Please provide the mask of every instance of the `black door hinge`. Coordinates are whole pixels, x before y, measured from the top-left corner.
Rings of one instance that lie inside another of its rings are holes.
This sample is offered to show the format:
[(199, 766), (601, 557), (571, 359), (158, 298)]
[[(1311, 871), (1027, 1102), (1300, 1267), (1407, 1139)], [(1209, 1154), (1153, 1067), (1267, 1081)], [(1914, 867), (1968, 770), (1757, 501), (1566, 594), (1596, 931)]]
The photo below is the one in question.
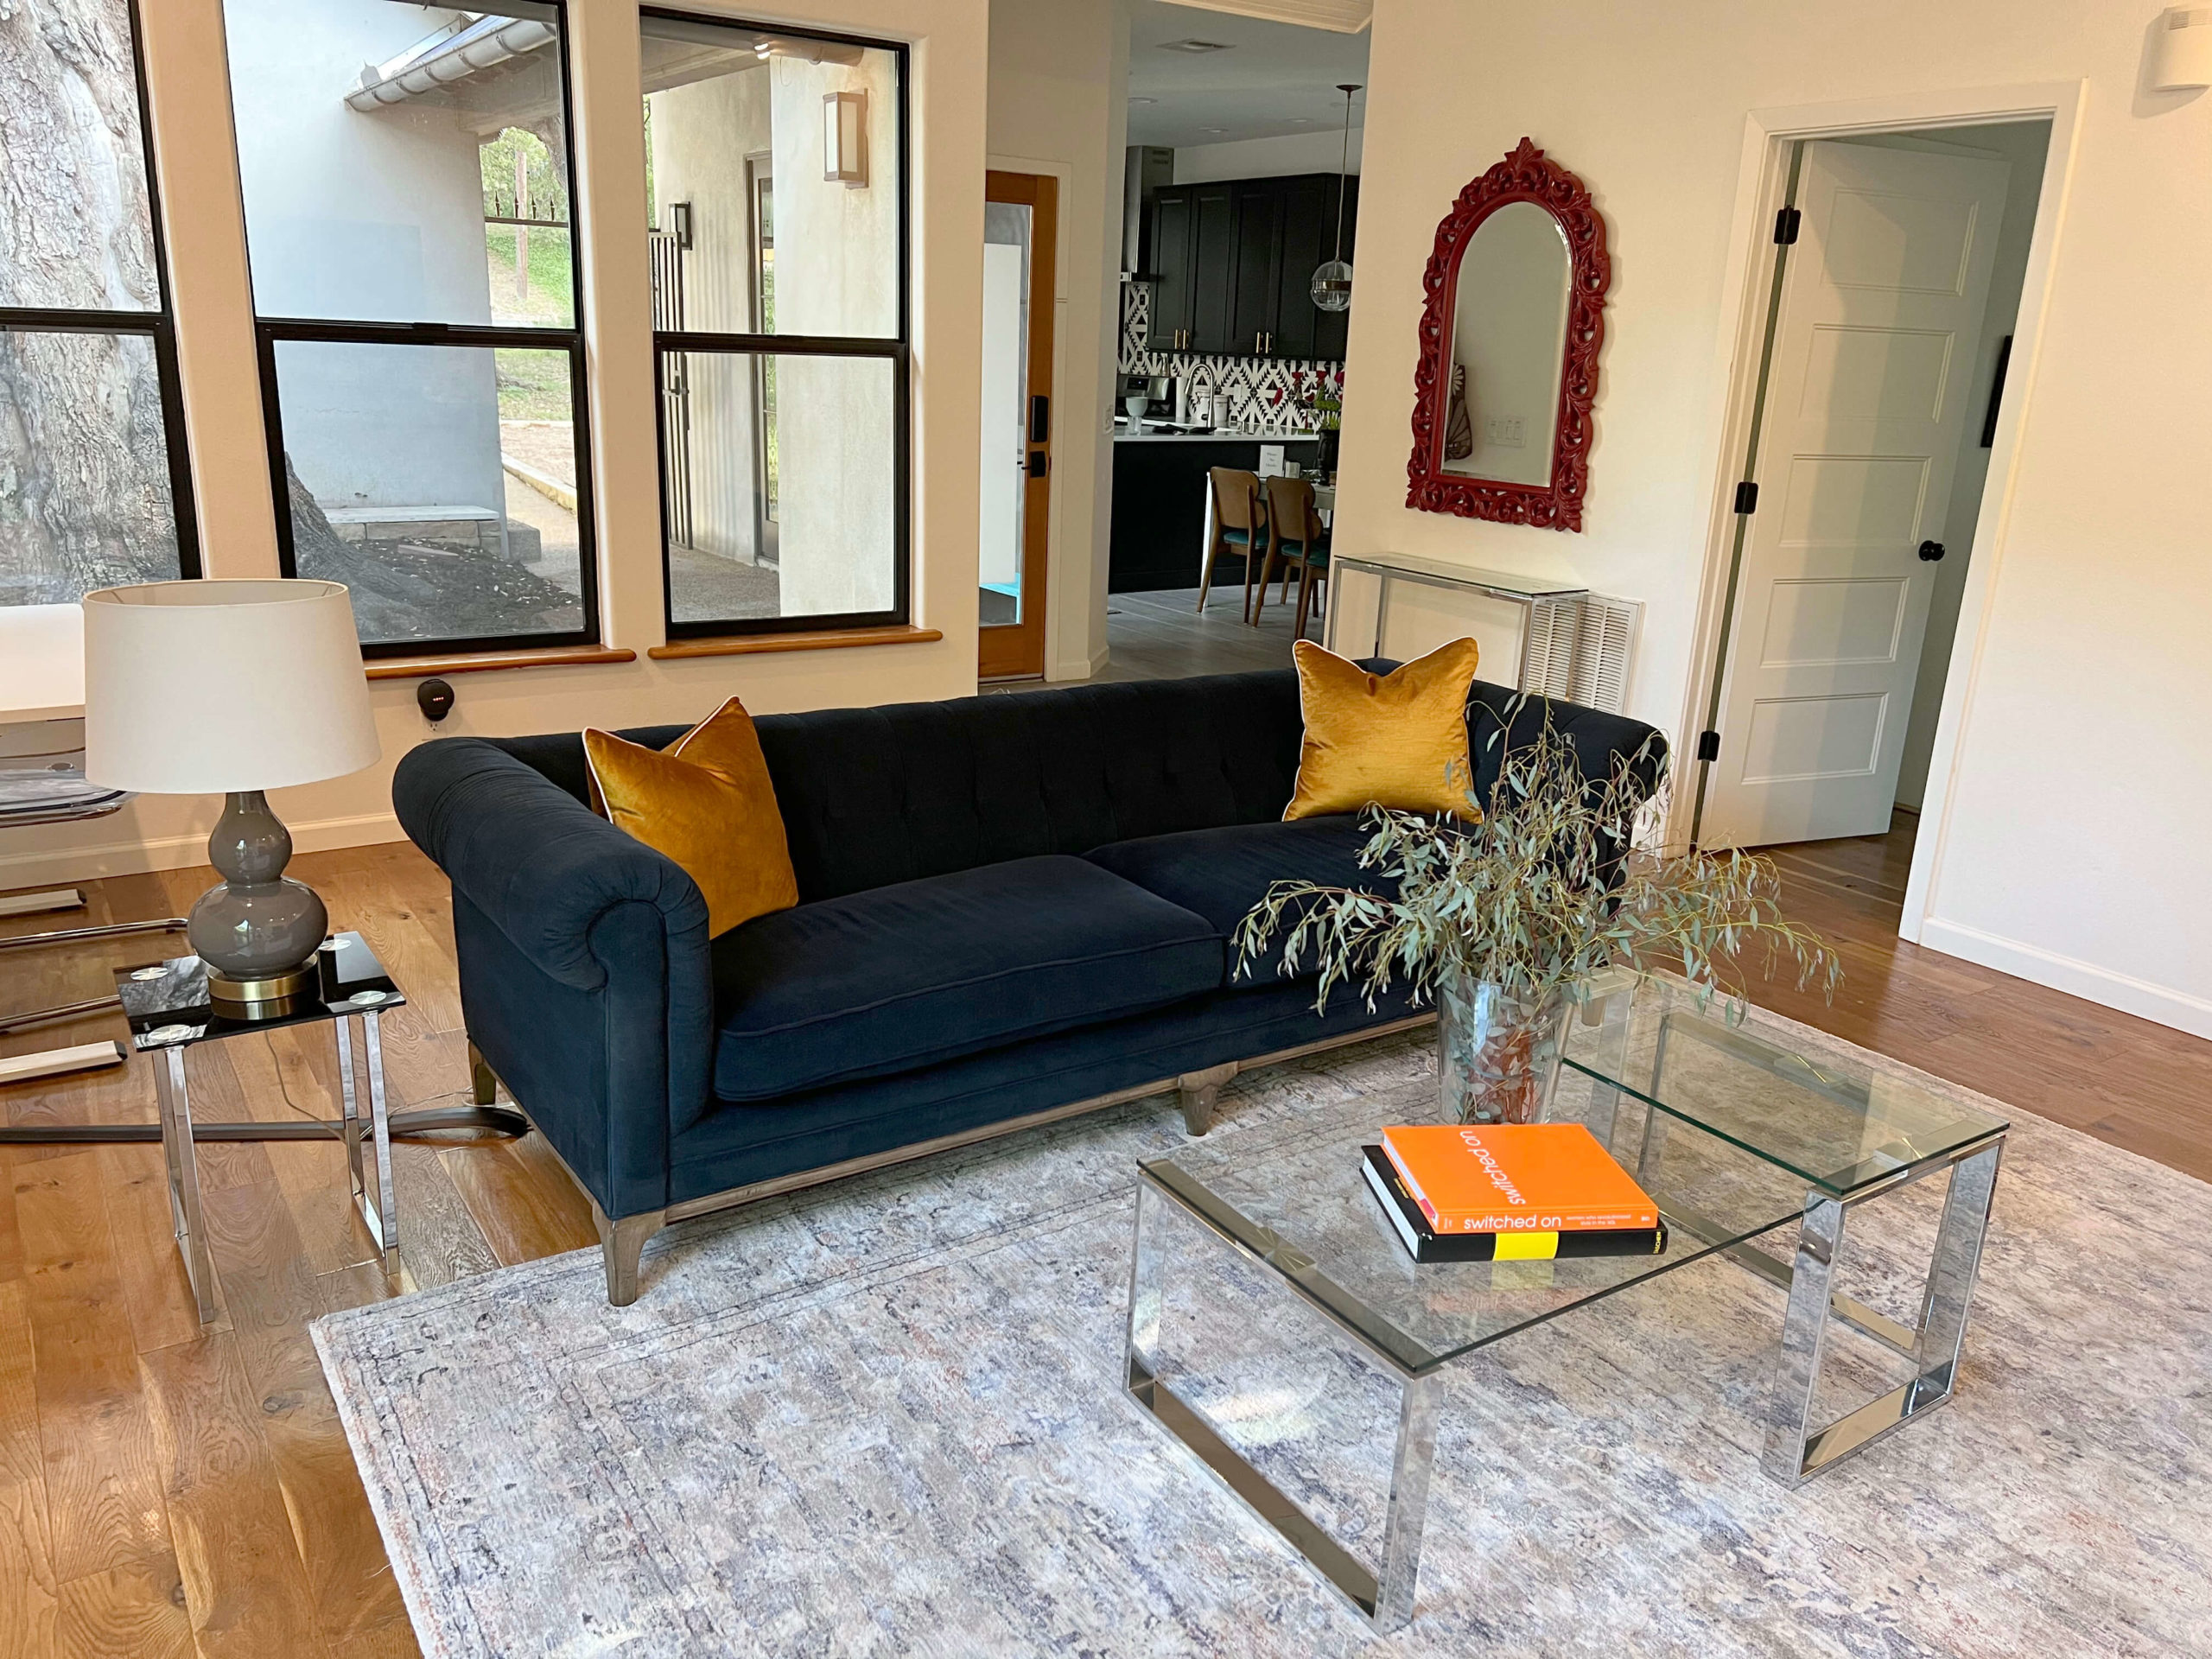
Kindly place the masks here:
[(1802, 211), (1795, 207), (1784, 207), (1778, 211), (1774, 232), (1774, 243), (1778, 245), (1789, 245), (1796, 244), (1799, 238), (1802, 219)]
[(1700, 734), (1697, 743), (1696, 758), (1700, 761), (1717, 761), (1720, 757), (1720, 735), (1718, 731), (1709, 729)]
[(1736, 515), (1750, 515), (1756, 512), (1758, 495), (1758, 486), (1756, 482), (1746, 480), (1738, 484), (1735, 493), (1733, 511)]

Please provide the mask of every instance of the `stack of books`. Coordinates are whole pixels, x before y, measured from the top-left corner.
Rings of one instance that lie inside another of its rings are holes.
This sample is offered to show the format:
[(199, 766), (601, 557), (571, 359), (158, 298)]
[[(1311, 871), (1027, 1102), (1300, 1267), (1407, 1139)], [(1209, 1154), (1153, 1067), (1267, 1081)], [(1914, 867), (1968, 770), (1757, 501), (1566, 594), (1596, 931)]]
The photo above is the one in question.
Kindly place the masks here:
[(1387, 1128), (1381, 1144), (1364, 1147), (1363, 1174), (1401, 1241), (1416, 1262), (1483, 1262), (1659, 1255), (1667, 1248), (1667, 1230), (1656, 1205), (1580, 1122), (1527, 1125), (1424, 1125)]

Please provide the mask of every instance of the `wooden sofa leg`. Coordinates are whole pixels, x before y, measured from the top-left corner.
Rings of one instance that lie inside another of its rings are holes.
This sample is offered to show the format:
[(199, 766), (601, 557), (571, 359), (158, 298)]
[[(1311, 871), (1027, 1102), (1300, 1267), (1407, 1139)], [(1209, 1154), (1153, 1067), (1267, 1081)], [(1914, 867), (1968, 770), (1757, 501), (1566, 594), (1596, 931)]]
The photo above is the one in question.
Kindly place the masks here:
[(1231, 1062), (1179, 1077), (1177, 1083), (1187, 1132), (1193, 1136), (1205, 1135), (1211, 1126), (1220, 1090), (1238, 1071), (1237, 1063)]
[(652, 1211), (610, 1221), (594, 1199), (591, 1205), (594, 1223), (601, 1239), (608, 1303), (615, 1307), (632, 1305), (639, 1293), (639, 1261), (644, 1244), (665, 1224), (665, 1211)]
[(470, 1071), (473, 1101), (477, 1105), (488, 1106), (495, 1103), (499, 1082), (496, 1075), (474, 1042), (467, 1043), (467, 1051)]

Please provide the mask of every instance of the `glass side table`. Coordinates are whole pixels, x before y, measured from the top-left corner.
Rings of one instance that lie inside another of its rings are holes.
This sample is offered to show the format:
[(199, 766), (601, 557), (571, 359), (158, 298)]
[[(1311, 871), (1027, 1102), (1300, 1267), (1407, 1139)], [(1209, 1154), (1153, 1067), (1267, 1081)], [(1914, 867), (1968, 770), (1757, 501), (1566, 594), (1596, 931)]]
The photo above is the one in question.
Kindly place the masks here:
[[(136, 1049), (148, 1056), (154, 1071), (175, 1230), (202, 1324), (214, 1318), (213, 1278), (202, 1212), (184, 1053), (196, 1044), (327, 1020), (333, 1029), (340, 1075), (342, 1115), (339, 1120), (299, 1126), (308, 1135), (332, 1134), (345, 1145), (353, 1201), (377, 1245), (386, 1277), (397, 1279), (399, 1265), (388, 1113), (380, 1036), (380, 1017), (406, 1002), (400, 989), (358, 931), (335, 934), (321, 947), (318, 985), (261, 1019), (238, 1020), (215, 1012), (208, 995), (206, 965), (194, 955), (116, 972), (117, 989)], [(359, 1071), (353, 1032), (359, 1025)]]

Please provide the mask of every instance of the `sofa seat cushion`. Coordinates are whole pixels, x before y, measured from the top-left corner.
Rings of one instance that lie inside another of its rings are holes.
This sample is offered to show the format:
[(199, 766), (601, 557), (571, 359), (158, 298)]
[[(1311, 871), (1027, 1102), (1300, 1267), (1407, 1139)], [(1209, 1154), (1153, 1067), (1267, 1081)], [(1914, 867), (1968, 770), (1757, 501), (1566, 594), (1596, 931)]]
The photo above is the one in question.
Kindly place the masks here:
[(1218, 988), (1224, 971), (1219, 933), (1206, 919), (1078, 857), (1045, 855), (884, 887), (756, 917), (713, 943), (717, 1029), (713, 1089), (723, 1101), (764, 1100), (831, 1084), (922, 1066), (1027, 1038), (1122, 1017)]
[[(1236, 958), (1231, 939), (1243, 918), (1277, 880), (1301, 880), (1368, 891), (1395, 898), (1398, 883), (1376, 870), (1360, 868), (1357, 856), (1372, 836), (1356, 812), (1185, 831), (1112, 843), (1088, 853), (1088, 861), (1180, 907), (1206, 918), (1225, 943), (1227, 969), (1234, 970)], [(1239, 984), (1265, 982), (1281, 976), (1283, 930), (1279, 929), (1268, 952), (1235, 981)], [(1318, 965), (1310, 947), (1301, 953), (1297, 978), (1317, 977)]]

